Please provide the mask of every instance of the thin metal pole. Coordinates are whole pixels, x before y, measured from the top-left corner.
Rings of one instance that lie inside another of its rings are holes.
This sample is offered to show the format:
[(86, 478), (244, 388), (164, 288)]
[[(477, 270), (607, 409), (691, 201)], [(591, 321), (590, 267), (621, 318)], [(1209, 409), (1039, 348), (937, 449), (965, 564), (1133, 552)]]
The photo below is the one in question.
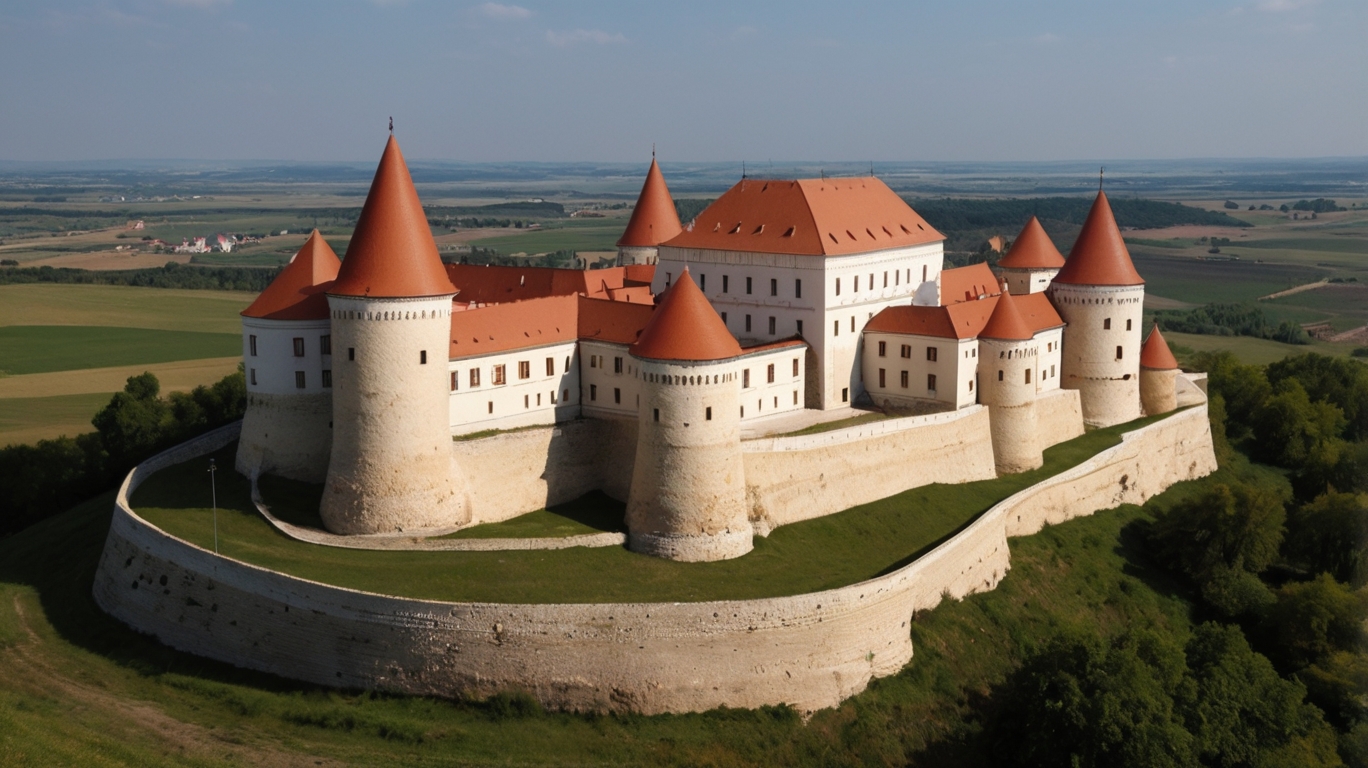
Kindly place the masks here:
[(219, 551), (218, 531), (217, 522), (216, 485), (215, 479), (216, 469), (215, 460), (211, 458), (210, 463), (209, 472), (211, 476), (211, 495), (213, 506), (213, 522), (214, 544), (214, 550), (217, 555)]

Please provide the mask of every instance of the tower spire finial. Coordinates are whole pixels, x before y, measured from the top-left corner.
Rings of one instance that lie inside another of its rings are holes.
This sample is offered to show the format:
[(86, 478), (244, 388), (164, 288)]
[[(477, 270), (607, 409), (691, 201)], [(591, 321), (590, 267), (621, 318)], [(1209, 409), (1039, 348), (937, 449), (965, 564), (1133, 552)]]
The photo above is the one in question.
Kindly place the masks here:
[(392, 136), (394, 129), (394, 128), (392, 115), (389, 118), (389, 131)]
[(652, 155), (653, 161), (656, 157), (656, 145), (653, 141), (652, 148)]
[(1099, 192), (1101, 192), (1103, 187), (1103, 180), (1105, 167), (1100, 165), (1099, 170)]

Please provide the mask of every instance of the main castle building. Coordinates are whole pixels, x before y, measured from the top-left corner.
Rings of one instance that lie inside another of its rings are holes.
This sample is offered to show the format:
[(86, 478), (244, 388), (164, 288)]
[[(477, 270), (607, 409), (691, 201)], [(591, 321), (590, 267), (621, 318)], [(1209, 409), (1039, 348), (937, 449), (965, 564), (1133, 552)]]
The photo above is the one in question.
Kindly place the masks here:
[[(1141, 313), (1144, 289), (1102, 192), (1066, 261), (1033, 217), (993, 274), (986, 264), (944, 270), (943, 237), (878, 178), (742, 180), (684, 226), (654, 158), (620, 245), (617, 267), (581, 270), (442, 264), (399, 146), (391, 135), (343, 261), (317, 232), (242, 316), (249, 402), (238, 449), (237, 470), (253, 477), (265, 472), (324, 485), (321, 519), (333, 534), (434, 534), (493, 519), (452, 437), (533, 427), (599, 421), (631, 446), (578, 460), (613, 465), (601, 489), (625, 502), (630, 549), (689, 562), (744, 556), (762, 525), (765, 500), (748, 481), (742, 452), (751, 440), (842, 417), (856, 404), (928, 414), (984, 408), (996, 472), (1018, 472), (1040, 466), (1043, 448), (1082, 432), (1084, 423), (1101, 427), (1173, 409), (1176, 364), (1156, 329), (1142, 347)], [(547, 496), (521, 513), (558, 500)]]

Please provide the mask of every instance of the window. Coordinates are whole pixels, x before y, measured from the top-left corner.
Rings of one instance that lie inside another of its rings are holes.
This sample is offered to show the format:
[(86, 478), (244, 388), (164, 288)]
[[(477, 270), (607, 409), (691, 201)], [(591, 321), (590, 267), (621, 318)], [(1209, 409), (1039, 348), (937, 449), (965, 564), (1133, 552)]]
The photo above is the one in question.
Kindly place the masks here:
[(659, 408), (654, 408), (653, 411), (653, 420), (658, 423), (660, 419), (659, 416)]
[(305, 374), (303, 371), (295, 371), (295, 386), (299, 389), (304, 389), (306, 385)]
[(614, 374), (621, 374), (623, 371), (623, 358), (619, 356), (614, 358)]
[(1132, 319), (1127, 319), (1126, 324), (1126, 330), (1128, 331), (1132, 330)]
[(320, 355), (331, 355), (331, 335), (322, 335), (320, 338)]
[(1003, 381), (1004, 379), (1004, 375), (1002, 370), (998, 370), (998, 381)]
[(768, 319), (768, 334), (772, 336), (776, 334), (776, 317), (770, 316)]
[(833, 322), (833, 336), (839, 336), (839, 330), (840, 324), (838, 319)]
[(928, 269), (927, 265), (923, 265), (922, 270), (922, 282), (926, 282), (928, 277)]
[(792, 363), (792, 376), (796, 378), (799, 374), (799, 368), (800, 364), (798, 358), (793, 358)]
[(349, 361), (355, 361), (355, 352), (354, 348), (348, 348), (348, 357)]
[(909, 372), (905, 370), (900, 372), (900, 384), (901, 388), (906, 389), (909, 387)]
[(492, 384), (497, 386), (506, 384), (505, 373), (505, 366), (502, 364), (492, 366)]
[(705, 407), (705, 420), (712, 420), (712, 407)]
[(767, 366), (767, 383), (775, 383), (775, 365), (772, 363)]
[(974, 388), (974, 381), (969, 379), (968, 384), (968, 391), (972, 392)]
[(937, 388), (937, 378), (935, 374), (928, 374), (927, 379), (927, 389), (931, 392), (935, 392)]
[(894, 270), (894, 282), (895, 286), (901, 285), (900, 284), (901, 273)]
[(750, 388), (750, 372), (748, 368), (743, 371), (743, 388)]
[(525, 394), (524, 397), (524, 407), (525, 409), (530, 407), (530, 397)]
[(706, 291), (706, 274), (700, 274), (700, 279), (699, 286), (701, 291)]
[(750, 314), (746, 314), (745, 317), (744, 329), (746, 332), (750, 332), (752, 327)]
[(802, 298), (802, 279), (795, 279), (795, 298)]
[(911, 359), (911, 351), (912, 347), (908, 344), (903, 344), (900, 348), (900, 357), (907, 359)]
[(670, 287), (672, 279), (672, 273), (666, 272), (666, 282), (665, 284), (666, 288)]
[(1103, 326), (1104, 330), (1111, 330), (1111, 319), (1107, 317), (1104, 321)]
[(841, 401), (844, 402), (849, 402), (849, 388), (842, 388)]
[(746, 279), (746, 286), (745, 293), (748, 295), (752, 294), (752, 288), (753, 278), (749, 276)]
[(567, 356), (565, 359), (565, 365), (564, 372), (568, 374), (570, 372), (571, 362), (571, 357)]
[(881, 368), (878, 371), (879, 388), (886, 388), (886, 373), (885, 369)]
[(597, 355), (590, 355), (590, 368), (597, 368)]
[(795, 406), (798, 405), (798, 394), (797, 390), (793, 390), (793, 403)]
[(296, 336), (293, 340), (293, 351), (295, 357), (303, 357), (305, 354), (304, 339)]
[(853, 277), (853, 292), (859, 293), (857, 292), (860, 290), (859, 285), (859, 276), (857, 275)]
[(799, 336), (802, 336), (803, 332), (803, 320), (796, 320), (796, 331)]
[(257, 339), (256, 335), (249, 335), (249, 342), (250, 356), (257, 356)]
[(777, 279), (771, 278), (770, 283), (770, 296), (777, 296)]
[(250, 370), (250, 383), (253, 385), (257, 385), (256, 372), (255, 367)]
[(926, 352), (926, 359), (930, 362), (936, 362), (938, 359), (938, 348), (933, 346), (928, 346)]
[(569, 403), (570, 393), (569, 389), (564, 389), (562, 393), (562, 400)]
[(494, 406), (493, 401), (488, 401), (487, 406), (487, 413), (492, 414), (494, 410)]
[(550, 376), (554, 375), (555, 368), (554, 363), (554, 358), (548, 357), (545, 360), (546, 375)]
[(838, 276), (835, 280), (835, 295), (839, 296), (841, 292), (841, 280)]
[(1024, 383), (1028, 384), (1031, 383), (1031, 369), (1027, 368), (1024, 373)]
[(519, 379), (530, 379), (530, 361), (518, 361), (518, 371)]
[(850, 329), (852, 333), (855, 332), (855, 317), (852, 315), (850, 318)]
[(596, 384), (590, 384), (590, 401), (596, 401), (597, 389)]
[(722, 320), (725, 326), (727, 323), (727, 313), (725, 312), (721, 312), (720, 315)]
[(874, 273), (869, 273), (869, 290), (874, 290), (874, 284), (875, 282), (874, 277)]
[(457, 370), (450, 373), (450, 391), (457, 391), (459, 386), (458, 384), (459, 378)]
[(1050, 369), (1051, 375), (1052, 378), (1056, 375), (1055, 370), (1055, 365), (1052, 364)]
[(614, 400), (615, 404), (621, 404), (621, 392), (620, 388), (614, 388)]
[(471, 368), (469, 371), (469, 386), (473, 388), (480, 386), (480, 368)]
[(729, 289), (729, 275), (723, 275), (722, 280), (722, 293), (727, 293)]
[(888, 273), (886, 270), (883, 274), (883, 286), (884, 288), (888, 287)]
[(1116, 359), (1119, 360), (1123, 359), (1123, 347), (1119, 345), (1116, 348)]
[(878, 341), (878, 357), (886, 357), (886, 341)]

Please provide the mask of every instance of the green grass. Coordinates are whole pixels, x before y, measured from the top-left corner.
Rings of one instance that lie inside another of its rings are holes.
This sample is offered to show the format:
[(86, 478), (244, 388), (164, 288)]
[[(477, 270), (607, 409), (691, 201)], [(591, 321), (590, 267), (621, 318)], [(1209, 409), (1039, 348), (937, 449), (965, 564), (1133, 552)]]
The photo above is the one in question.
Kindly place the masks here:
[(153, 363), (231, 356), (241, 352), (241, 336), (236, 334), (109, 327), (71, 326), (35, 326), (0, 326), (0, 369), (11, 375)]
[[(239, 314), (256, 296), (250, 293), (167, 289), (98, 285), (19, 284), (0, 286), (0, 326), (27, 325), (59, 325), (100, 326), (240, 334), (241, 320)], [(0, 368), (9, 367), (0, 362)]]
[[(693, 715), (608, 716), (544, 713), (517, 696), (470, 702), (337, 691), (250, 672), (171, 650), (105, 616), (91, 601), (90, 586), (107, 530), (112, 494), (106, 494), (0, 542), (0, 762), (159, 766), (329, 762), (382, 766), (449, 764), (476, 765), (989, 765), (975, 723), (980, 701), (1030, 651), (1064, 628), (1081, 627), (1107, 635), (1147, 627), (1184, 634), (1198, 617), (1187, 586), (1152, 566), (1139, 543), (1138, 527), (1147, 519), (1147, 511), (1130, 505), (1047, 528), (1036, 536), (1010, 540), (1012, 567), (998, 588), (915, 615), (911, 630), (917, 656), (897, 675), (873, 682), (866, 691), (804, 722), (782, 708), (758, 711), (720, 710)], [(1161, 509), (1216, 482), (1251, 473), (1277, 477), (1238, 458), (1209, 479), (1180, 484), (1145, 505)]]
[(95, 393), (31, 398), (0, 398), (0, 446), (12, 443), (29, 442), (28, 435), (33, 434), (52, 434), (54, 427), (72, 437), (80, 433), (92, 431), (91, 417), (109, 402), (110, 395), (106, 393)]
[[(301, 543), (276, 533), (249, 505), (247, 480), (233, 473), (220, 473), (218, 486), (220, 549), (227, 556), (305, 578), (352, 588), (426, 599), (501, 602), (579, 602), (694, 601), (761, 598), (818, 591), (856, 583), (908, 564), (1005, 497), (1076, 464), (1119, 441), (1119, 434), (1137, 426), (1138, 422), (1091, 432), (1047, 451), (1045, 465), (1039, 470), (975, 483), (927, 486), (832, 515), (784, 526), (756, 542), (755, 550), (742, 558), (712, 563), (682, 563), (637, 554), (620, 547), (547, 551), (477, 552), (384, 552), (345, 550)], [(213, 533), (204, 458), (159, 472), (138, 489), (132, 501), (139, 514), (171, 534), (203, 546), (211, 546)], [(231, 466), (232, 445), (217, 455), (220, 466)]]
[(1197, 304), (1253, 301), (1259, 297), (1299, 285), (1316, 281), (1328, 275), (1327, 270), (1299, 265), (1277, 264), (1258, 264), (1246, 259), (1239, 261), (1209, 261), (1151, 253), (1134, 248), (1132, 255), (1137, 269), (1146, 281), (1146, 292), (1172, 299)]
[(493, 249), (505, 254), (517, 252), (536, 253), (553, 252), (559, 250), (588, 251), (612, 251), (616, 249), (615, 243), (622, 235), (625, 222), (615, 220), (612, 224), (595, 226), (549, 227), (537, 230), (511, 230), (519, 234), (502, 235), (471, 241), (473, 246)]
[(1244, 241), (1239, 241), (1237, 245), (1233, 243), (1231, 247), (1242, 247), (1262, 249), (1275, 249), (1347, 253), (1368, 256), (1368, 240), (1355, 237), (1298, 237), (1294, 238), (1273, 238)]
[(624, 521), (625, 504), (595, 491), (574, 501), (546, 510), (535, 511), (506, 521), (479, 525), (441, 538), (516, 538), (563, 537), (606, 532), (626, 532)]

